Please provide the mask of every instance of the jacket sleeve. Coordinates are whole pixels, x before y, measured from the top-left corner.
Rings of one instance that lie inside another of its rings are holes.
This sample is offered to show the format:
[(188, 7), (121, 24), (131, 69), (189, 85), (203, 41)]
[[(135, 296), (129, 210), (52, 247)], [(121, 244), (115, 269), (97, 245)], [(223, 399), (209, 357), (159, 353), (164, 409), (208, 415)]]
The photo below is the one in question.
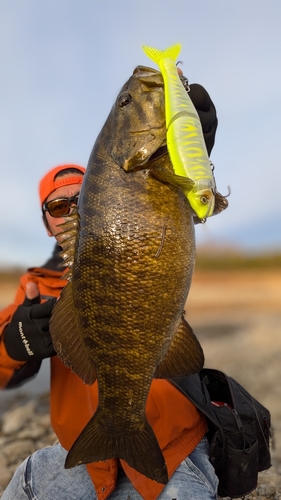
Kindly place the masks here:
[(28, 275), (24, 275), (21, 279), (21, 283), (18, 288), (16, 294), (14, 302), (1, 311), (0, 312), (0, 390), (6, 387), (16, 372), (21, 369), (22, 366), (26, 364), (25, 362), (16, 361), (9, 357), (6, 350), (3, 340), (4, 336), (4, 331), (6, 327), (9, 323), (15, 311), (20, 304), (24, 301), (25, 295), (25, 290), (24, 285), (27, 281), (26, 276)]

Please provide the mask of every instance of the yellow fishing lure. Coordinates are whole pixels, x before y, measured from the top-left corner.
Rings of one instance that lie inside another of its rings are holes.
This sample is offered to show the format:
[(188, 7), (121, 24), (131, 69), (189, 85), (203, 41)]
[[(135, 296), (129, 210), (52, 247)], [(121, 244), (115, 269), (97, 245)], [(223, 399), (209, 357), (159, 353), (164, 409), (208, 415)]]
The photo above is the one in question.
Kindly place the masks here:
[(205, 143), (199, 116), (179, 77), (177, 69), (176, 62), (181, 49), (181, 45), (177, 44), (163, 51), (147, 46), (143, 46), (144, 53), (158, 65), (163, 77), (164, 83), (165, 107), (165, 113), (167, 132), (167, 146), (173, 167), (174, 173), (178, 176), (191, 179), (194, 183), (192, 189), (187, 190), (183, 189), (192, 207), (199, 219), (205, 219), (213, 214), (215, 202), (215, 194), (216, 186)]

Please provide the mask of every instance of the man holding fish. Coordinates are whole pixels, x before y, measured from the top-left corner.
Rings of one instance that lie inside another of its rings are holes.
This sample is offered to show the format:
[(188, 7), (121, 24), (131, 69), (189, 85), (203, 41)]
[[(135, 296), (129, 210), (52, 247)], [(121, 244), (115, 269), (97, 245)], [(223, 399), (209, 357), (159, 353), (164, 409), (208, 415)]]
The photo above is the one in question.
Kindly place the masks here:
[[(13, 304), (0, 313), (0, 383), (3, 389), (15, 386), (37, 373), (42, 359), (51, 358), (51, 421), (59, 443), (38, 451), (19, 466), (3, 496), (2, 500), (37, 499), (123, 499), (168, 500), (175, 499), (216, 499), (217, 479), (208, 458), (207, 424), (205, 418), (190, 401), (167, 380), (174, 372), (171, 355), (163, 358), (154, 371), (155, 375), (144, 392), (145, 416), (137, 405), (143, 394), (141, 387), (140, 397), (135, 398), (137, 384), (130, 386), (131, 380), (142, 380), (127, 361), (127, 352), (121, 364), (118, 359), (124, 354), (114, 342), (114, 330), (109, 329), (104, 340), (110, 353), (106, 352), (97, 345), (95, 337), (80, 339), (71, 313), (77, 302), (70, 301), (71, 283), (78, 280), (73, 270), (73, 254), (80, 218), (76, 218), (77, 204), (81, 211), (79, 196), (85, 171), (84, 167), (69, 164), (56, 167), (46, 174), (40, 182), (39, 191), (43, 220), (49, 236), (54, 236), (63, 250), (64, 263), (69, 268), (66, 275), (60, 266), (61, 259), (51, 259), (43, 268), (32, 268), (23, 276)], [(217, 121), (214, 105), (203, 87), (190, 84), (190, 96), (200, 116), (208, 155), (213, 147)], [(173, 327), (188, 343), (186, 350), (191, 349), (192, 355), (181, 352), (177, 359), (191, 374), (201, 369), (203, 359), (200, 346), (188, 324), (180, 316)], [(102, 440), (106, 442), (106, 436), (113, 434), (116, 448), (111, 449), (110, 440), (104, 455), (98, 453), (103, 444), (91, 446), (91, 423), (104, 398), (107, 404), (102, 410), (105, 417), (99, 428)], [(164, 258), (169, 244), (169, 222), (166, 228), (162, 224), (162, 235), (155, 248), (153, 259)], [(163, 197), (171, 193), (179, 202), (179, 206), (187, 207), (187, 201), (178, 191), (178, 187), (161, 184)], [(128, 336), (124, 344), (136, 365), (143, 361), (138, 358), (147, 356), (145, 348), (133, 349)], [(148, 182), (149, 192), (153, 191), (153, 183), (158, 186), (163, 169), (156, 172), (156, 178), (136, 177), (137, 183)], [(140, 75), (142, 86), (158, 77), (142, 68), (135, 73), (137, 79)], [(137, 441), (146, 426), (152, 445), (149, 449)], [(111, 321), (117, 333), (119, 323), (123, 321), (122, 302), (120, 310)], [(123, 387), (112, 385), (109, 371), (117, 381), (124, 366)], [(123, 415), (128, 424), (127, 435), (133, 436), (129, 446), (126, 441), (126, 428), (117, 426)], [(101, 312), (107, 299), (101, 286), (97, 294)], [(127, 93), (116, 100), (122, 112), (131, 94)], [(141, 277), (136, 285), (139, 303), (146, 304), (142, 291)], [(77, 323), (86, 331), (88, 320), (85, 311)], [(90, 282), (90, 275), (79, 289), (81, 297)], [(141, 248), (136, 250), (130, 266), (134, 266)], [(134, 304), (128, 321), (134, 321), (135, 308)], [(116, 162), (122, 154), (112, 148)], [(92, 351), (100, 352), (91, 365)], [(160, 158), (155, 166), (152, 160), (152, 170), (165, 161)], [(188, 210), (187, 223), (196, 215)], [(101, 253), (112, 252), (109, 239), (108, 249), (103, 248)], [(125, 396), (127, 404), (117, 413)], [(132, 156), (123, 169), (130, 169)], [(79, 269), (85, 264), (81, 253)], [(112, 354), (114, 360), (115, 364), (109, 363), (108, 358)], [(134, 327), (143, 319), (139, 314)], [(134, 420), (136, 432), (130, 432)], [(51, 333), (48, 323), (52, 314)], [(185, 290), (179, 300), (185, 301)], [(190, 252), (193, 257), (193, 245), (191, 241)], [(118, 262), (115, 257), (114, 275)], [(117, 296), (120, 289), (114, 284)], [(123, 287), (123, 273), (119, 281)], [(95, 197), (101, 197), (101, 193), (97, 191)], [(136, 409), (132, 415), (130, 405)], [(120, 194), (113, 194), (117, 197), (120, 204)], [(95, 274), (99, 274), (99, 262)], [(104, 291), (110, 294), (110, 287)], [(153, 324), (153, 315), (149, 312)]]

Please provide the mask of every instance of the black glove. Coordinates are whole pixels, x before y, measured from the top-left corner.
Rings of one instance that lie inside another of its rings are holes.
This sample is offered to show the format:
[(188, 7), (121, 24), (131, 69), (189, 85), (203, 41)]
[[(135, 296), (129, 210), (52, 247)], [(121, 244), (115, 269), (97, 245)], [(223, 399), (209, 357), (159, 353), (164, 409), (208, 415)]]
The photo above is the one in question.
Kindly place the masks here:
[(26, 298), (22, 305), (17, 308), (9, 324), (5, 329), (4, 334), (4, 342), (8, 355), (12, 358), (18, 361), (31, 361), (40, 360), (57, 355), (53, 347), (52, 340), (49, 330), (49, 321), (53, 307), (56, 302), (55, 298), (40, 304), (40, 298), (37, 297), (33, 300)]
[(182, 82), (187, 91), (189, 87), (189, 95), (196, 109), (199, 116), (202, 128), (206, 146), (209, 157), (215, 142), (215, 137), (218, 121), (215, 107), (208, 93), (202, 85), (196, 84), (188, 84), (188, 80), (183, 76), (180, 76)]

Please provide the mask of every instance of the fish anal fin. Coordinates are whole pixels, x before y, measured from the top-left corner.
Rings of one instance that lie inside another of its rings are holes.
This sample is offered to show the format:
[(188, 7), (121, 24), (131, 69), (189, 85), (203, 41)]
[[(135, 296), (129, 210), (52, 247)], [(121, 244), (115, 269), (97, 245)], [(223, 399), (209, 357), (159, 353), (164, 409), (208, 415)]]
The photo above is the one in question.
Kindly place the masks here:
[(143, 426), (132, 431), (117, 433), (111, 433), (106, 430), (105, 425), (105, 418), (102, 414), (102, 411), (98, 409), (76, 440), (70, 450), (66, 458), (65, 464), (65, 468), (71, 468), (80, 465), (115, 458), (119, 458), (125, 461), (128, 465), (147, 477), (160, 483), (166, 484), (168, 480), (167, 470), (164, 458), (154, 433), (147, 420), (144, 421)]
[(199, 372), (202, 368), (204, 364), (204, 356), (202, 348), (190, 325), (189, 325), (183, 317), (182, 319), (177, 332), (165, 357), (157, 367), (154, 378), (170, 378), (180, 376), (185, 376)]
[(86, 384), (92, 385), (96, 378), (96, 372), (94, 367), (85, 350), (81, 336), (81, 330), (79, 326), (78, 320), (73, 303), (72, 292), (72, 283), (68, 283), (63, 290), (59, 299), (53, 309), (50, 321), (50, 331), (54, 347), (59, 357), (65, 365), (78, 375)]

